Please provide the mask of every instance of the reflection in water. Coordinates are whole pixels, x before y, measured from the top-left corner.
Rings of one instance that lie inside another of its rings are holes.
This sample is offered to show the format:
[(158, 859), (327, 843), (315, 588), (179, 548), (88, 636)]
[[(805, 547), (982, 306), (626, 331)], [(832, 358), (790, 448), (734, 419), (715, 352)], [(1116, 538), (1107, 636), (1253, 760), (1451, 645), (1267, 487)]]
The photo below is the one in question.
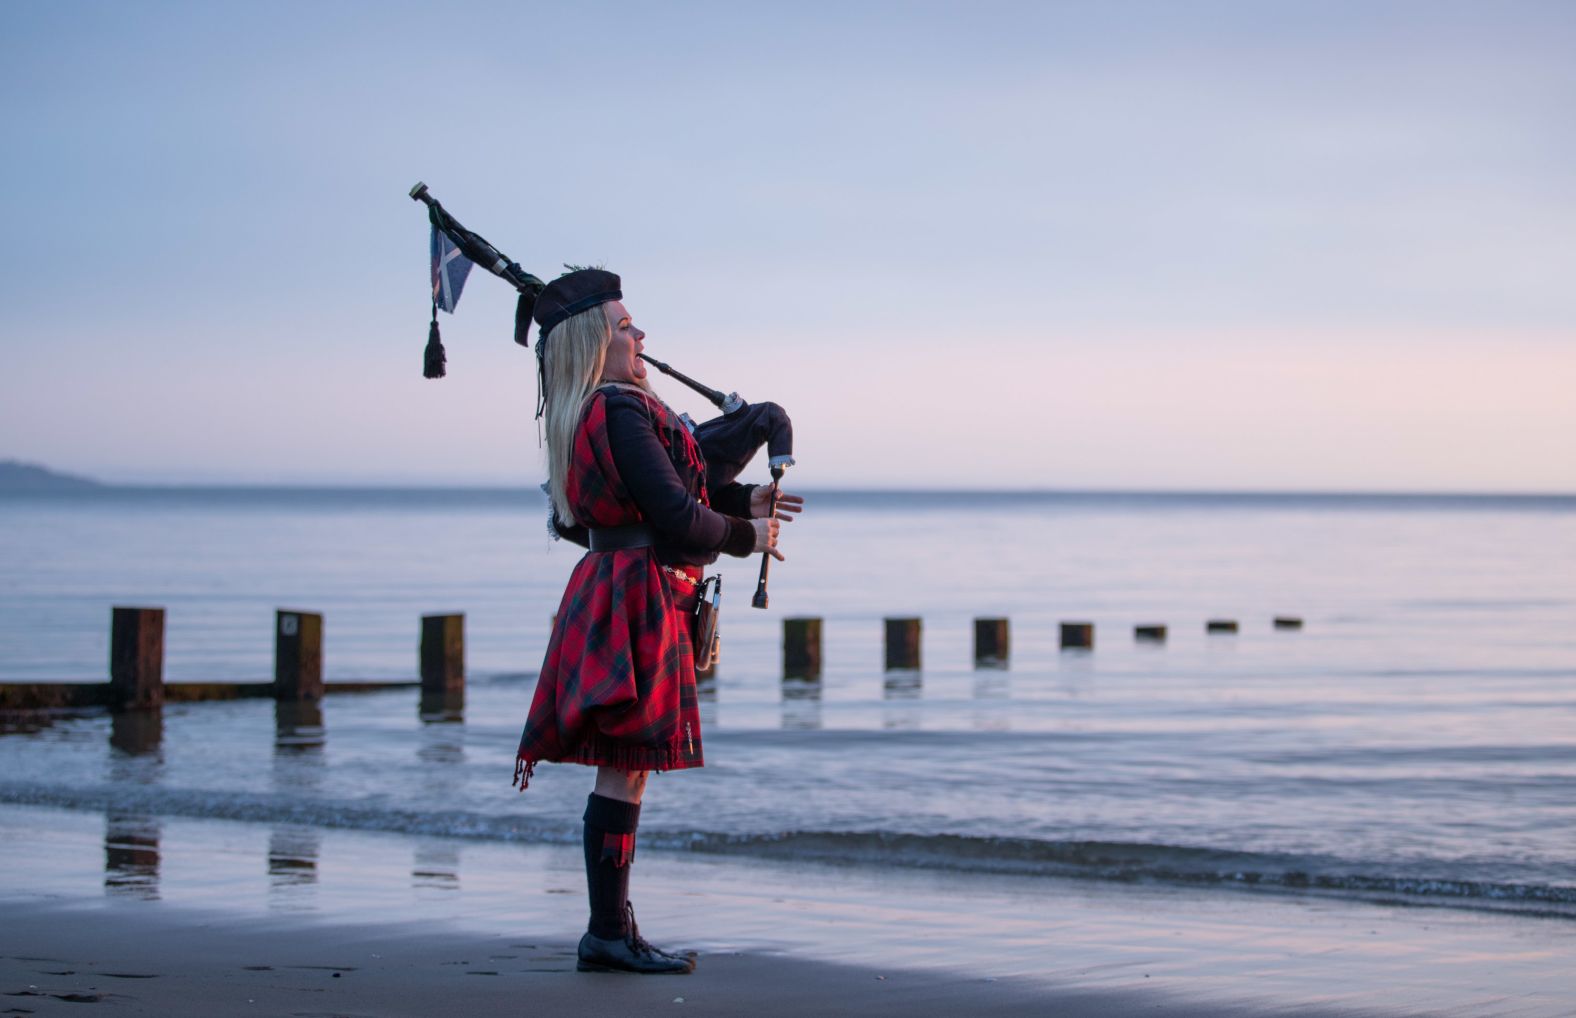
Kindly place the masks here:
[(428, 783), (436, 790), (442, 789), (449, 778), (435, 773), (435, 769), (463, 764), (465, 758), (463, 736), (463, 729), (448, 727), (424, 727), (419, 735), (418, 759), (431, 767), (425, 768), (423, 772), (438, 779)]
[(459, 890), (459, 871), (460, 852), (458, 846), (442, 842), (422, 840), (416, 843), (414, 851), (414, 863), (412, 871), (412, 886), (419, 889), (426, 888), (451, 892)]
[(700, 721), (703, 730), (716, 726), (718, 722), (718, 685), (716, 676), (714, 672), (697, 676), (696, 689)]
[(443, 801), (460, 780), (465, 758), (464, 738), (466, 729), (462, 725), (446, 724), (423, 724), (417, 731), (416, 757), (420, 762), (417, 772), (421, 795), (433, 801)]
[(915, 671), (888, 671), (883, 678), (883, 728), (893, 730), (917, 730), (920, 726), (920, 711), (919, 702), (922, 696), (922, 673)]
[(267, 870), (269, 877), (270, 904), (279, 907), (298, 907), (302, 904), (291, 890), (315, 884), (318, 878), (317, 867), (321, 844), (321, 834), (316, 828), (300, 825), (278, 825), (270, 830)]
[(1057, 660), (1057, 672), (1059, 690), (1072, 698), (1082, 697), (1093, 688), (1093, 678), (1096, 668), (1095, 658), (1092, 650), (1083, 648), (1061, 648)]
[(111, 713), (110, 745), (113, 749), (130, 756), (140, 756), (155, 753), (161, 748), (163, 730), (163, 714), (160, 708), (119, 711)]
[(462, 724), (464, 720), (465, 694), (463, 689), (456, 690), (422, 691), (419, 702), (419, 716), (423, 724)]
[(159, 859), (160, 823), (157, 817), (110, 811), (106, 813), (105, 848), (105, 889), (107, 894), (150, 900), (159, 899)]
[(1007, 672), (1000, 670), (982, 670), (975, 672), (973, 695), (976, 705), (973, 715), (973, 729), (980, 731), (1010, 731), (1010, 709), (1006, 706), (1010, 698), (1010, 682)]
[(321, 704), (316, 702), (280, 702), (275, 703), (276, 729), (272, 770), (273, 789), (280, 792), (311, 791), (321, 788), (325, 768), (324, 749), (326, 738)]
[(111, 712), (110, 742), (111, 750), (108, 756), (108, 779), (111, 785), (149, 785), (158, 783), (162, 776), (164, 761), (162, 750), (163, 718), (161, 709)]
[(16, 734), (32, 734), (52, 727), (59, 721), (97, 714), (96, 710), (59, 709), (53, 710), (11, 709), (0, 708), (0, 736)]
[(820, 681), (784, 678), (782, 682), (782, 714), (781, 727), (785, 730), (819, 730), (822, 726), (822, 687)]

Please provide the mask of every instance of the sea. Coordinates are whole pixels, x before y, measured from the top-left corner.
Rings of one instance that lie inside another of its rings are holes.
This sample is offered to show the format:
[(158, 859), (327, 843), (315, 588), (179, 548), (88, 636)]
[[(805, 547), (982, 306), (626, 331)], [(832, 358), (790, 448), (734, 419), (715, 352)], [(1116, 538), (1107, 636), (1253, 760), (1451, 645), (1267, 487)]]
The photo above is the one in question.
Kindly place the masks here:
[[(759, 560), (724, 560), (721, 661), (700, 689), (706, 767), (652, 778), (642, 819), (640, 851), (928, 871), (1188, 887), (1201, 893), (1318, 896), (1576, 919), (1576, 497), (1018, 492), (810, 492), (770, 571), (768, 609), (751, 608)], [(292, 832), (337, 829), (504, 844), (577, 844), (590, 771), (544, 764), (525, 793), (511, 787), (515, 749), (564, 582), (581, 549), (549, 539), (539, 490), (111, 488), (0, 495), (0, 682), (105, 682), (112, 606), (165, 607), (167, 681), (265, 681), (271, 677), (276, 609), (323, 612), (327, 680), (415, 679), (421, 615), (464, 612), (468, 680), (464, 706), (424, 714), (414, 689), (334, 694), (303, 714), (262, 699), (169, 705), (154, 718), (82, 710), (7, 716), (0, 728), (0, 812), (26, 819), (35, 810), (118, 816), (134, 850), (138, 818), (270, 823)], [(783, 621), (823, 619), (823, 675), (811, 681), (782, 674)], [(884, 618), (921, 619), (920, 668), (884, 669)], [(975, 663), (974, 619), (1008, 618), (1011, 643), (1006, 661)], [(1061, 623), (1092, 623), (1092, 648), (1062, 649)], [(1165, 625), (1164, 641), (1135, 639), (1135, 626)], [(1235, 620), (1236, 632), (1206, 632), (1209, 620)]]

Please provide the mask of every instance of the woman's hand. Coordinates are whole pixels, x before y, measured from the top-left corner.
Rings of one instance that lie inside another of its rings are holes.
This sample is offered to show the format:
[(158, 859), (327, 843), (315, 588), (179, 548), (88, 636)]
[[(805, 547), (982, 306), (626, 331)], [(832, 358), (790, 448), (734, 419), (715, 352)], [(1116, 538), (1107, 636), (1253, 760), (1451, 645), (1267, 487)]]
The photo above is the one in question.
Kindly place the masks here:
[(771, 519), (754, 519), (750, 521), (755, 530), (756, 539), (753, 551), (769, 553), (780, 561), (784, 561), (784, 556), (778, 551), (776, 546), (780, 524), (777, 518)]
[[(776, 519), (786, 522), (791, 522), (796, 514), (803, 510), (804, 499), (800, 496), (779, 490), (776, 503)], [(770, 485), (759, 485), (752, 490), (749, 503), (750, 515), (756, 518), (766, 517), (770, 510), (771, 490)]]

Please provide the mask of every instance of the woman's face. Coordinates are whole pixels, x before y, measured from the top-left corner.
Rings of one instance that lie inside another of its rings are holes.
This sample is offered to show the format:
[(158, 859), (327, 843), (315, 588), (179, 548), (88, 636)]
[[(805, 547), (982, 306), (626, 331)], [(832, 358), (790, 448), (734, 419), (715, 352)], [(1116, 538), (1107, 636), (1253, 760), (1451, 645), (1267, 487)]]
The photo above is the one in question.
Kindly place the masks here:
[(643, 349), (644, 333), (633, 325), (629, 314), (620, 301), (611, 301), (602, 305), (611, 333), (611, 338), (602, 374), (605, 381), (637, 381), (646, 378), (646, 364), (637, 356)]

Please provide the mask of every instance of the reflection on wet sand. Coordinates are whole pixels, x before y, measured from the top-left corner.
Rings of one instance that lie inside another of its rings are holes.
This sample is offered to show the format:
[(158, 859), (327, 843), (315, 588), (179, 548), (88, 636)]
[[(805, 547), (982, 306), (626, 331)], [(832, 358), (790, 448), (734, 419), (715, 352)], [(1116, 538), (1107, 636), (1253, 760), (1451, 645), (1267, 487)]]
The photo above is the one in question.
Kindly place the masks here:
[(920, 711), (919, 702), (922, 696), (922, 674), (917, 671), (888, 671), (883, 678), (883, 728), (890, 730), (917, 730), (920, 726)]
[(316, 884), (318, 879), (318, 862), (321, 846), (321, 834), (317, 829), (302, 825), (277, 825), (270, 830), (267, 863), (271, 906), (287, 908), (298, 907), (302, 904), (291, 890)]
[(818, 680), (784, 678), (781, 683), (782, 707), (781, 727), (785, 730), (819, 730), (822, 726), (822, 686)]
[(424, 888), (450, 892), (459, 891), (459, 875), (460, 851), (458, 846), (434, 841), (418, 841), (414, 849), (414, 862), (412, 872), (412, 887), (420, 889)]
[(107, 894), (149, 900), (159, 899), (160, 820), (149, 815), (106, 811), (105, 844), (105, 873), (104, 886)]

